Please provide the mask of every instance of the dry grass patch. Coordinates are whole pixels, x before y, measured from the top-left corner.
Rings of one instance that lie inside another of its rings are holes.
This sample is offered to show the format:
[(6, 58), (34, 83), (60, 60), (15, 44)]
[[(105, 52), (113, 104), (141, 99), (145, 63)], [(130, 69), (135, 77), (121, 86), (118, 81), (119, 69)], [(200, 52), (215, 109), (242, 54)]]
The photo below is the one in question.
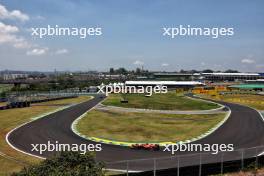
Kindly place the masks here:
[[(31, 118), (38, 116), (44, 113), (50, 112), (56, 110), (57, 108), (61, 108), (61, 106), (31, 106), (32, 107), (24, 108), (19, 108), (0, 111), (0, 152), (1, 152), (7, 155), (15, 158), (16, 160), (28, 163), (35, 163), (40, 161), (40, 159), (35, 158), (19, 152), (10, 147), (7, 143), (5, 139), (7, 133), (14, 128), (22, 124), (31, 120)], [(22, 165), (9, 159), (3, 158), (5, 157), (0, 157), (0, 174), (4, 175), (9, 174), (22, 168), (24, 166)], [(38, 103), (41, 105), (41, 104), (50, 103), (52, 104), (56, 102), (56, 103), (60, 104), (73, 103), (79, 103), (89, 99), (92, 97), (82, 96), (80, 97), (62, 100), (53, 101), (42, 103)]]
[(243, 94), (227, 94), (225, 95), (221, 95), (218, 97), (204, 96), (207, 98), (211, 98), (217, 100), (219, 100), (227, 102), (235, 103), (252, 107), (259, 110), (264, 110), (264, 97), (263, 95), (259, 95)]
[[(168, 110), (205, 110), (214, 109), (220, 107), (217, 104), (188, 98), (182, 95), (177, 94), (174, 92), (169, 92), (165, 94), (153, 94), (153, 95), (149, 97), (145, 97), (144, 94), (110, 94), (110, 96), (102, 103), (105, 105), (116, 106), (128, 108), (136, 108), (147, 109)], [(128, 103), (121, 103), (119, 100), (124, 99), (128, 100)]]
[(106, 139), (110, 139), (118, 141), (135, 142), (153, 142), (176, 141), (174, 142), (182, 141), (196, 137), (206, 132), (212, 128), (224, 119), (225, 113), (218, 114), (198, 115), (167, 114), (145, 113), (140, 113), (108, 111), (93, 110), (88, 113), (86, 117), (82, 118), (77, 125), (77, 130), (82, 134), (91, 137), (97, 137)]

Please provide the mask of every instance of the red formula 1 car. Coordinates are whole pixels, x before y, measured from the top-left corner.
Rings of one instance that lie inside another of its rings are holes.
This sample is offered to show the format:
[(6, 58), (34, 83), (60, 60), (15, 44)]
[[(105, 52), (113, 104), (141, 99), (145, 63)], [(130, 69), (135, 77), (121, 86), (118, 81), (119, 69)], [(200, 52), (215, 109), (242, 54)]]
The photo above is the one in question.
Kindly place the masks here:
[(151, 150), (156, 151), (160, 150), (160, 146), (157, 144), (151, 144), (145, 143), (147, 144), (135, 144), (131, 145), (132, 150), (133, 149), (136, 149), (141, 150), (139, 149), (147, 150)]

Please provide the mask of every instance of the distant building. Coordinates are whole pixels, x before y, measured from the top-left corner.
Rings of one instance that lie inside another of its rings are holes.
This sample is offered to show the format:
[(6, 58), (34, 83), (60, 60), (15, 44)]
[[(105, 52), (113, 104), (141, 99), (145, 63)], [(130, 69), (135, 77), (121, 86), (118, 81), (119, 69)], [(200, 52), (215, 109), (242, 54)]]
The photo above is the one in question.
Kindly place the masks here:
[(125, 75), (119, 74), (99, 74), (99, 78), (104, 79), (124, 79), (127, 77)]
[(125, 85), (130, 86), (153, 86), (160, 85), (167, 86), (169, 88), (191, 88), (197, 86), (201, 86), (205, 85), (201, 82), (197, 81), (127, 81), (126, 80)]
[(90, 86), (89, 88), (89, 92), (92, 93), (96, 93), (97, 91), (97, 87), (95, 86)]
[(259, 79), (255, 80), (246, 80), (245, 83), (252, 84), (264, 84), (264, 79)]
[(166, 72), (162, 73), (154, 73), (153, 75), (156, 80), (167, 80), (180, 81), (195, 80), (199, 80), (216, 81), (240, 81), (251, 80), (264, 79), (264, 73), (225, 73), (221, 72), (211, 73), (193, 73), (195, 74), (189, 73), (171, 73)]
[(264, 77), (264, 73), (201, 73), (201, 77), (202, 76), (204, 80), (217, 81), (239, 81), (252, 80), (263, 79)]
[(163, 73), (154, 73), (153, 75), (155, 79), (163, 80), (167, 79), (165, 80), (178, 80), (176, 81), (183, 80), (193, 80), (196, 75), (195, 74), (187, 73), (173, 73), (165, 72)]
[(3, 80), (13, 80), (20, 79), (24, 79), (28, 78), (28, 74), (15, 74), (11, 73), (13, 74), (3, 74), (2, 76)]

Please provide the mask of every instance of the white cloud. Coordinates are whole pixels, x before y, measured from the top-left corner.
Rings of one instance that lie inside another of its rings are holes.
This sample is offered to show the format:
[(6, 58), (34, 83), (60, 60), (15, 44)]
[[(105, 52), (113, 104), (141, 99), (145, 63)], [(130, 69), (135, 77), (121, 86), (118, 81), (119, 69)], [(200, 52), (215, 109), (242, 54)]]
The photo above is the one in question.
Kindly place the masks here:
[(207, 64), (204, 62), (199, 63), (202, 65), (200, 66), (205, 66)]
[(27, 41), (22, 38), (21, 39), (20, 41), (13, 44), (14, 47), (20, 49), (24, 49), (33, 47), (31, 46), (33, 45), (27, 42)]
[[(33, 44), (24, 38), (23, 36), (19, 35), (20, 30), (17, 26), (6, 24), (0, 21), (0, 44), (6, 44), (19, 49), (28, 49), (27, 53), (25, 54), (33, 56), (31, 55), (37, 56), (47, 54), (47, 53), (49, 49), (47, 48), (37, 46), (39, 45)], [(14, 19), (22, 21), (26, 21), (30, 19), (28, 15), (21, 12), (22, 11), (16, 10), (10, 11), (6, 9), (6, 7), (0, 4), (0, 20), (3, 19)], [(56, 51), (58, 55), (59, 54), (67, 53), (68, 51), (64, 49)], [(44, 17), (40, 16), (35, 17), (39, 19), (44, 19)]]
[(4, 6), (0, 4), (0, 19), (17, 19), (21, 21), (25, 21), (29, 20), (29, 16), (26, 14), (25, 14), (18, 10), (8, 11), (5, 6)]
[(14, 33), (19, 31), (19, 29), (15, 26), (7, 25), (1, 22), (0, 23), (0, 33)]
[(162, 67), (166, 67), (170, 65), (167, 63), (162, 63), (161, 65)]
[(15, 26), (7, 25), (1, 22), (0, 23), (0, 44), (4, 43), (17, 42), (18, 39), (17, 38), (15, 34), (13, 34), (19, 31), (17, 27)]
[(0, 44), (7, 43), (17, 42), (16, 41), (17, 39), (15, 35), (8, 34), (4, 33), (0, 33)]
[(34, 17), (34, 19), (39, 20), (45, 20), (46, 18), (42, 16), (38, 15), (39, 16)]
[(254, 60), (250, 58), (244, 58), (246, 59), (242, 59), (241, 62), (242, 63), (247, 64), (251, 64), (255, 63), (255, 60)]
[(132, 64), (137, 65), (144, 65), (144, 62), (139, 60), (137, 60)]
[(48, 48), (37, 48), (33, 49), (29, 51), (27, 51), (27, 55), (34, 56), (38, 56), (46, 54), (48, 50)]
[(6, 43), (11, 45), (16, 48), (29, 48), (30, 46), (30, 45), (23, 37), (19, 37), (15, 34), (20, 31), (19, 30), (16, 26), (9, 25), (3, 24), (5, 23), (0, 22), (0, 44), (2, 44)]
[(69, 51), (66, 49), (60, 49), (56, 51), (55, 54), (59, 55), (62, 54), (67, 54)]

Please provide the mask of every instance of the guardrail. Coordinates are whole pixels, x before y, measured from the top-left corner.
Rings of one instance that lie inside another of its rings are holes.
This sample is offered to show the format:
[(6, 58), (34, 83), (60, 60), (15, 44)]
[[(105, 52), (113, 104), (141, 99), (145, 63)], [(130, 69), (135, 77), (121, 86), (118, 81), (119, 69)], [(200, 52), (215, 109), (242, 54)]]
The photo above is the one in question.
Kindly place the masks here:
[(79, 97), (76, 95), (67, 95), (61, 96), (61, 95), (59, 96), (54, 96), (43, 99), (31, 100), (18, 101), (14, 101), (3, 106), (0, 106), (0, 110), (4, 110), (8, 109), (19, 108), (30, 107), (31, 104), (35, 103), (39, 103), (51, 101), (58, 100), (73, 98)]
[(259, 168), (264, 166), (264, 155), (261, 154), (264, 150), (264, 146), (255, 147), (244, 149), (240, 149), (229, 152), (219, 152), (218, 154), (204, 153), (198, 153), (182, 155), (178, 155), (169, 157), (156, 158), (131, 160), (111, 162), (106, 163), (106, 168), (112, 168), (109, 170), (121, 170), (126, 173), (119, 174), (119, 176), (170, 176), (199, 176), (217, 174), (223, 174), (229, 172), (237, 172), (242, 170), (255, 169)]

